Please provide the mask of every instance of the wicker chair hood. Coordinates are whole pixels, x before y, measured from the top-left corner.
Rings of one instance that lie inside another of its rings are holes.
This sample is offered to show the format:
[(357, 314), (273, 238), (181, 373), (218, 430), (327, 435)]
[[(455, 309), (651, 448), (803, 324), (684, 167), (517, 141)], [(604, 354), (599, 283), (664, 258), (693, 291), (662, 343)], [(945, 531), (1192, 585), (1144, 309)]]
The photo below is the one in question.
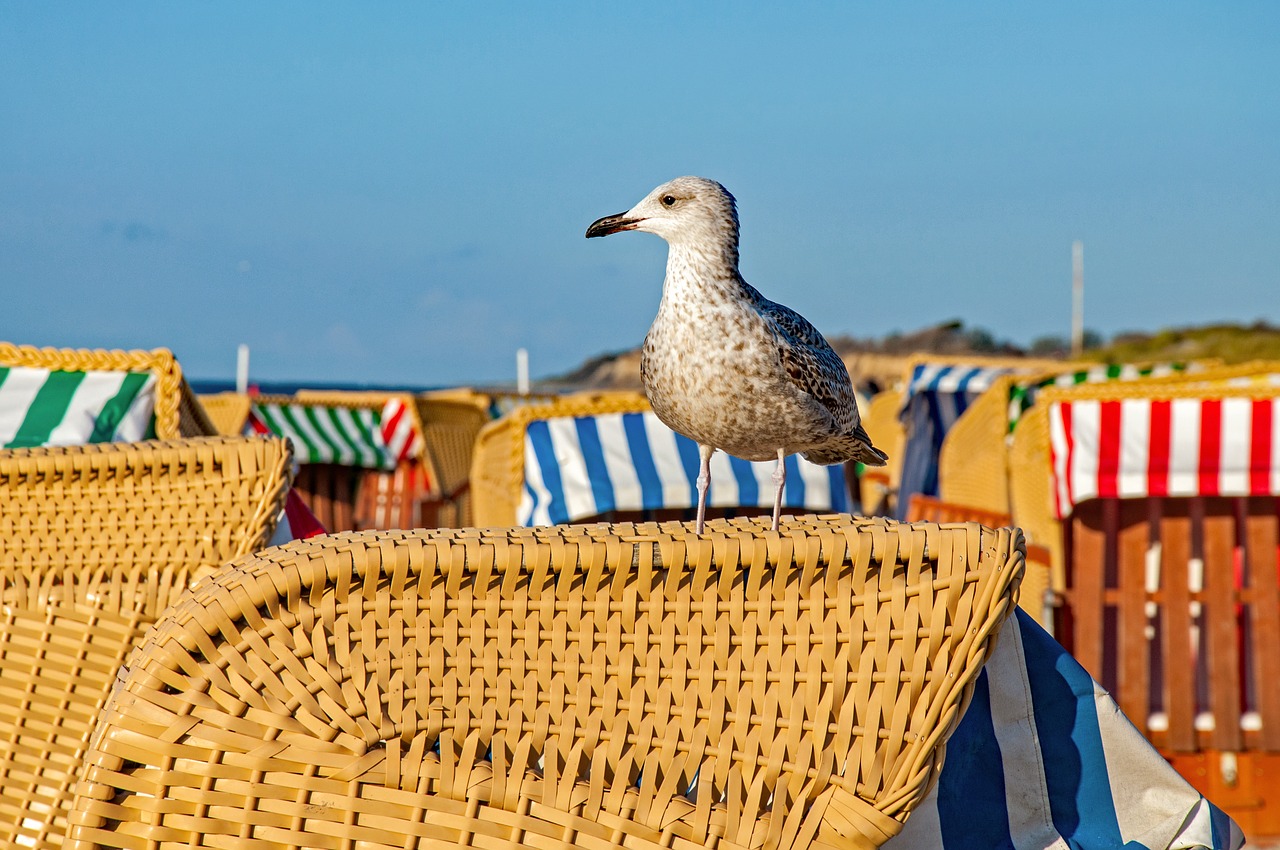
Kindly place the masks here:
[(214, 846), (521, 847), (876, 847), (894, 835), (940, 772), (945, 740), (957, 722), (1000, 625), (1013, 609), (1024, 556), (1017, 530), (805, 517), (774, 533), (756, 520), (717, 521), (701, 539), (681, 524), (607, 525), (529, 529), (357, 533), (315, 538), (239, 559), (174, 607), (147, 637), (123, 686), (104, 710), (76, 803), (70, 847)]
[(0, 847), (61, 848), (76, 783), (98, 713), (114, 686), (118, 669), (157, 617), (194, 582), (236, 557), (263, 547), (273, 532), (291, 482), (289, 445), (280, 439), (199, 437), (183, 440), (21, 449), (0, 452), (0, 703)]

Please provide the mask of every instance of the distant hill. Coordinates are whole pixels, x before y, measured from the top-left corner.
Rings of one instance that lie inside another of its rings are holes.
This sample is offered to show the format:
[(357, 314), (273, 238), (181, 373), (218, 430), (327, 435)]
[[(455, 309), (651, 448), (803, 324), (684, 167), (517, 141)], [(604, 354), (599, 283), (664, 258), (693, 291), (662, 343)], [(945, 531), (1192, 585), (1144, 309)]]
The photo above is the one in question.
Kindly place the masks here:
[(1119, 334), (1108, 344), (1086, 352), (1087, 358), (1110, 362), (1219, 358), (1228, 364), (1259, 360), (1280, 360), (1280, 328), (1261, 321), (1250, 325), (1224, 324), (1164, 330), (1154, 333), (1130, 332)]
[[(984, 328), (968, 328), (960, 321), (951, 321), (910, 332), (894, 332), (882, 338), (829, 337), (829, 341), (845, 362), (856, 383), (869, 390), (890, 385), (899, 379), (908, 359), (915, 354), (932, 354), (953, 357), (1026, 357), (1066, 359), (1071, 351), (1066, 337), (1043, 337), (1026, 348), (998, 338)], [(1106, 362), (1163, 361), (1217, 358), (1231, 364), (1257, 359), (1280, 360), (1280, 327), (1260, 321), (1251, 325), (1223, 324), (1164, 330), (1152, 333), (1132, 331), (1121, 333), (1108, 342), (1093, 332), (1086, 332), (1084, 359)], [(597, 355), (572, 371), (538, 382), (542, 389), (640, 389), (639, 348)]]

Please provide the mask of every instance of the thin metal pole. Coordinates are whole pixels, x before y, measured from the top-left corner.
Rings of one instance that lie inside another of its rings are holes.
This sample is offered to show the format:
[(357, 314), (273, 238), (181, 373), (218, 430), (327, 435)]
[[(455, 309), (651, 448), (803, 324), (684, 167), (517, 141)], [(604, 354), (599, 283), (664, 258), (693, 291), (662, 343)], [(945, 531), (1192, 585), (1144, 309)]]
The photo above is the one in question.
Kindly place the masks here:
[(517, 390), (520, 395), (528, 395), (530, 390), (528, 350), (524, 348), (518, 348), (516, 354), (517, 380)]
[(1083, 241), (1075, 240), (1072, 245), (1072, 263), (1073, 271), (1072, 294), (1072, 327), (1071, 344), (1072, 356), (1077, 358), (1081, 355), (1084, 345), (1084, 293), (1083, 270)]
[(236, 380), (236, 389), (237, 393), (242, 394), (246, 393), (248, 388), (249, 364), (249, 357), (250, 351), (248, 345), (243, 343), (238, 346), (237, 357)]

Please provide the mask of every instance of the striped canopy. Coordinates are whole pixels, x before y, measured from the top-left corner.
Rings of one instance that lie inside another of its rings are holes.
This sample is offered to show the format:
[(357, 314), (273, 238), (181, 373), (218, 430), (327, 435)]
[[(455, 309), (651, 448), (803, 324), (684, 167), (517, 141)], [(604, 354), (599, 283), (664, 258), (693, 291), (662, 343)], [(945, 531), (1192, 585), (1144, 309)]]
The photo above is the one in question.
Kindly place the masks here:
[(1205, 848), (1233, 850), (1245, 842), (1239, 827), (1180, 777), (1121, 712), (1110, 695), (1065, 650), (1021, 609), (1003, 625), (994, 650), (978, 679), (968, 708), (946, 745), (946, 756), (938, 782), (907, 820), (901, 833), (883, 845), (885, 850), (940, 848), (947, 850), (989, 850), (993, 848), (1073, 848), (1077, 850), (1111, 850), (1115, 848)]
[[(672, 431), (650, 411), (536, 419), (527, 424), (524, 441), (524, 488), (517, 514), (518, 522), (526, 526), (560, 524), (610, 512), (694, 507), (697, 503), (696, 481), (700, 467), (697, 443)], [(752, 463), (717, 452), (713, 457), (708, 505), (715, 507), (772, 507), (774, 490), (772, 475), (777, 462)], [(842, 466), (821, 467), (792, 455), (786, 459), (787, 475), (783, 503), (788, 508), (819, 512), (845, 512), (849, 509)]]
[(303, 464), (328, 463), (374, 469), (394, 469), (399, 463), (421, 457), (425, 444), (408, 410), (408, 402), (393, 397), (381, 406), (358, 407), (266, 401), (254, 401), (250, 418), (254, 428), (288, 438), (293, 444), (296, 459)]
[(69, 371), (20, 366), (0, 366), (0, 448), (16, 448), (120, 441), (129, 442), (155, 437), (154, 415), (157, 380), (153, 373), (118, 371)]
[(900, 520), (905, 518), (911, 496), (917, 493), (929, 496), (939, 495), (938, 478), (939, 458), (943, 441), (947, 433), (972, 402), (1000, 376), (1014, 372), (1015, 368), (926, 363), (916, 364), (904, 395), (899, 416), (906, 428), (906, 441), (904, 447), (897, 505)]
[(1093, 497), (1134, 498), (1153, 496), (1239, 496), (1280, 494), (1280, 399), (1239, 397), (1159, 399), (1155, 398), (1054, 400), (1048, 409), (1055, 513), (1060, 519), (1070, 515), (1075, 505)]
[(1023, 414), (1034, 405), (1039, 390), (1049, 387), (1066, 387), (1117, 380), (1134, 380), (1145, 377), (1163, 377), (1189, 369), (1188, 364), (1178, 363), (1168, 363), (1140, 367), (1134, 364), (1103, 364), (1087, 369), (1064, 373), (1032, 382), (1016, 383), (1010, 388), (1009, 413), (1009, 432), (1013, 431)]

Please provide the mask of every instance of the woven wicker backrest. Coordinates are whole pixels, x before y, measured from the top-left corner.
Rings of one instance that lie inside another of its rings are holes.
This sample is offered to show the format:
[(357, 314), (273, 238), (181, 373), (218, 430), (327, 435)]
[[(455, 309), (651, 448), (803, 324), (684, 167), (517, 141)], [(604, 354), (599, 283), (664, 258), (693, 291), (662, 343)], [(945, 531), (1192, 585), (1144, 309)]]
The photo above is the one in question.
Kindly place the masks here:
[(642, 394), (629, 392), (612, 393), (589, 393), (561, 398), (549, 403), (521, 406), (485, 426), (476, 438), (470, 478), (474, 521), (479, 526), (511, 526), (517, 522), (517, 510), (524, 482), (524, 435), (528, 424), (535, 419), (626, 412), (637, 412), (649, 410), (648, 402)]
[(124, 660), (150, 624), (194, 581), (235, 557), (262, 547), (270, 537), (289, 485), (289, 453), (285, 441), (254, 438), (197, 438), (177, 441), (0, 451), (0, 642), (0, 847), (60, 848), (89, 732)]
[(0, 342), (0, 366), (46, 369), (55, 372), (151, 372), (156, 376), (155, 433), (159, 439), (214, 435), (218, 432), (182, 375), (182, 370), (170, 351), (162, 348), (149, 351), (92, 350), (43, 348)]
[(889, 459), (884, 468), (867, 468), (862, 474), (861, 499), (864, 511), (872, 511), (886, 497), (885, 488), (895, 492), (900, 479), (903, 446), (905, 442), (905, 430), (898, 416), (902, 401), (902, 391), (893, 389), (881, 391), (872, 397), (866, 409), (862, 411), (862, 424), (876, 446), (886, 453)]
[(213, 394), (204, 394), (197, 397), (219, 434), (230, 436), (244, 434), (248, 423), (253, 399), (249, 395), (235, 392), (224, 392)]
[(947, 433), (939, 455), (939, 494), (944, 501), (999, 513), (1009, 513), (1007, 436), (1009, 432), (1008, 403), (1010, 389), (1015, 382), (1033, 380), (1041, 376), (1004, 375), (995, 379), (989, 388), (971, 403)]
[(470, 494), (465, 487), (469, 480), (476, 440), (482, 428), (491, 421), (487, 406), (478, 399), (446, 399), (418, 398), (417, 409), (422, 423), (426, 457), (430, 463), (437, 489), (443, 497), (452, 501), (454, 510), (448, 518), (450, 526), (469, 526), (473, 524)]
[(150, 634), (102, 717), (76, 805), (70, 848), (139, 847), (154, 840), (189, 846), (549, 847), (875, 847), (892, 836), (940, 772), (944, 741), (958, 721), (998, 627), (1013, 609), (1024, 556), (1018, 531), (810, 516), (768, 532), (768, 520), (713, 521), (701, 539), (686, 524), (627, 524), (521, 529), (372, 532), (314, 538), (239, 560), (173, 608)]

